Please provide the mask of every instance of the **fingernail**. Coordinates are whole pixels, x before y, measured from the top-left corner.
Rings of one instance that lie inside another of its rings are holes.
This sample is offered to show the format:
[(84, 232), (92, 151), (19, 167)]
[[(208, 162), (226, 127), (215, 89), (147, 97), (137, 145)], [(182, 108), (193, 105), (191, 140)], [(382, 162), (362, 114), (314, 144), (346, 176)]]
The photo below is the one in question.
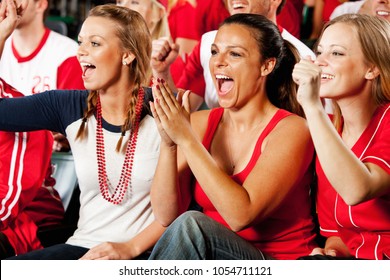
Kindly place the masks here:
[(160, 80), (162, 81), (160, 82), (165, 83), (165, 80), (163, 79)]

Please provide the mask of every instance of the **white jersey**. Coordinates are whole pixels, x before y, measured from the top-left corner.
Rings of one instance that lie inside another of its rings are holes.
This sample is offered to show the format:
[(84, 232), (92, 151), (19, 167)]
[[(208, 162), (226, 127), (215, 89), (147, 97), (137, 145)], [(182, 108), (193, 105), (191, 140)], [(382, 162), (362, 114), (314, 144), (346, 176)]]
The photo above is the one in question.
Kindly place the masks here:
[(344, 14), (348, 14), (350, 13), (354, 14), (358, 13), (360, 9), (365, 2), (365, 0), (362, 1), (346, 2), (336, 7), (330, 16), (330, 20), (334, 19), (336, 17)]
[[(29, 95), (47, 90), (56, 89), (65, 87), (58, 87), (61, 79), (70, 77), (61, 77), (58, 72), (60, 67), (66, 63), (66, 67), (73, 67), (69, 71), (74, 73), (74, 77), (75, 81), (70, 81), (66, 83), (76, 83), (75, 89), (81, 87), (78, 85), (82, 84), (81, 74), (81, 67), (77, 64), (76, 53), (77, 55), (78, 44), (73, 40), (65, 36), (50, 30), (47, 28), (45, 34), (36, 50), (30, 55), (26, 57), (21, 57), (17, 52), (12, 43), (12, 36), (6, 41), (1, 59), (0, 68), (0, 76), (8, 83), (13, 86), (19, 91), (25, 95)], [(66, 61), (73, 57), (72, 64)], [(75, 71), (74, 69), (79, 70), (79, 72)], [(65, 88), (73, 88), (71, 86)], [(77, 66), (80, 70), (76, 68)]]
[[(205, 33), (202, 37), (201, 40), (200, 57), (201, 63), (204, 70), (203, 72), (206, 86), (205, 89), (204, 100), (208, 108), (212, 108), (219, 107), (218, 98), (209, 67), (209, 61), (211, 57), (211, 46), (214, 41), (215, 37), (218, 31), (216, 30)], [(281, 32), (282, 37), (286, 40), (293, 44), (297, 49), (301, 57), (305, 57), (309, 56), (315, 59), (315, 55), (313, 51), (307, 46), (302, 42), (287, 31), (284, 28)]]

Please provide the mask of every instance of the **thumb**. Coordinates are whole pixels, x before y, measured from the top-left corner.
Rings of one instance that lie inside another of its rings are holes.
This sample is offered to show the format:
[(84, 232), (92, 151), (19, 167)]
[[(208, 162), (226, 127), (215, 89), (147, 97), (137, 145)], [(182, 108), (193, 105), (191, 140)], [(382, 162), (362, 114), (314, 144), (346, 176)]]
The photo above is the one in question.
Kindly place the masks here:
[(191, 108), (190, 103), (189, 96), (191, 92), (190, 90), (186, 90), (184, 94), (183, 95), (182, 101), (182, 105), (189, 114), (191, 112)]

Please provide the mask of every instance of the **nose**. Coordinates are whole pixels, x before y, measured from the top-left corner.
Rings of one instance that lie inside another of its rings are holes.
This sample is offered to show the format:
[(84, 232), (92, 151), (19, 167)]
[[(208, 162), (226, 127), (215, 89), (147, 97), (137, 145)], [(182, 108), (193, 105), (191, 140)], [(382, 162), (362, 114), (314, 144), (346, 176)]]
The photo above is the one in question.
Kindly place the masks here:
[(78, 56), (82, 56), (87, 54), (87, 51), (83, 43), (80, 43), (78, 48), (77, 53)]
[(325, 55), (324, 54), (321, 54), (317, 55), (317, 56), (314, 62), (314, 63), (319, 66), (323, 66), (327, 64)]
[(217, 53), (217, 54), (212, 55), (210, 59), (210, 64), (214, 66), (215, 67), (222, 67), (227, 65), (226, 57), (225, 55), (221, 53)]

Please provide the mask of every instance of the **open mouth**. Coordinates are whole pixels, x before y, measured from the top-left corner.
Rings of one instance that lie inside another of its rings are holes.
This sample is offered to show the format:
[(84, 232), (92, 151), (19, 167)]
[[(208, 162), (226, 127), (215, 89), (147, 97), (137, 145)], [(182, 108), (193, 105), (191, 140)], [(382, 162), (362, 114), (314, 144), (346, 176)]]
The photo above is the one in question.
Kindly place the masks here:
[(245, 3), (239, 2), (233, 2), (232, 5), (232, 9), (236, 11), (239, 10), (243, 9), (247, 6), (243, 4)]
[(88, 63), (80, 63), (80, 64), (82, 68), (83, 75), (84, 77), (89, 76), (94, 69), (96, 69), (96, 66), (93, 65)]
[(234, 80), (230, 77), (225, 75), (218, 74), (214, 77), (216, 77), (218, 88), (219, 93), (223, 95), (226, 94), (233, 88), (234, 84)]

